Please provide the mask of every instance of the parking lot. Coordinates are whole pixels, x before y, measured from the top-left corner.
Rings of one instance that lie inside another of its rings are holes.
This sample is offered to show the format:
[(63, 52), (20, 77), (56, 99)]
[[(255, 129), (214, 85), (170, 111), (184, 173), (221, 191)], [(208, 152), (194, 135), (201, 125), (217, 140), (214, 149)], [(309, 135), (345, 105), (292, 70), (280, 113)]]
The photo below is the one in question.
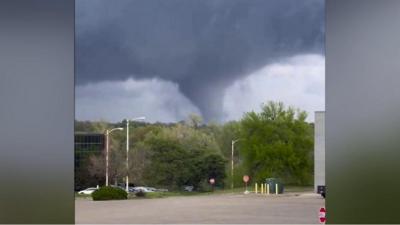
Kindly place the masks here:
[(314, 223), (319, 223), (318, 216), (319, 208), (325, 205), (325, 201), (320, 196), (310, 193), (291, 194), (264, 196), (252, 194), (247, 195), (241, 194), (222, 194), (204, 195), (172, 197), (153, 199), (137, 199), (117, 201), (95, 201), (80, 198), (76, 199), (75, 205), (76, 215), (75, 213), (76, 223), (137, 223), (141, 224), (180, 223), (192, 223), (205, 224), (218, 223), (241, 224), (250, 224), (283, 223), (289, 224)]

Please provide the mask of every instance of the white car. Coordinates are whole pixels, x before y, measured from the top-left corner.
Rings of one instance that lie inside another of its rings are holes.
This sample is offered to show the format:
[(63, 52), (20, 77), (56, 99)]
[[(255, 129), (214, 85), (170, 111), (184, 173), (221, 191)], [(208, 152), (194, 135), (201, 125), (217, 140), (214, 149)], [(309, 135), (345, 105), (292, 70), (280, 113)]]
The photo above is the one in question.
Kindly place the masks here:
[(93, 193), (93, 192), (97, 190), (97, 188), (89, 188), (82, 190), (77, 193), (80, 194), (84, 194), (89, 195)]
[(184, 191), (188, 192), (192, 192), (194, 190), (194, 186), (188, 185), (189, 186), (184, 186)]
[(144, 187), (147, 189), (152, 192), (156, 192), (158, 190), (156, 188), (152, 187)]
[(133, 192), (147, 192), (145, 193), (150, 192), (155, 192), (155, 189), (154, 188), (144, 187), (135, 187), (131, 189)]

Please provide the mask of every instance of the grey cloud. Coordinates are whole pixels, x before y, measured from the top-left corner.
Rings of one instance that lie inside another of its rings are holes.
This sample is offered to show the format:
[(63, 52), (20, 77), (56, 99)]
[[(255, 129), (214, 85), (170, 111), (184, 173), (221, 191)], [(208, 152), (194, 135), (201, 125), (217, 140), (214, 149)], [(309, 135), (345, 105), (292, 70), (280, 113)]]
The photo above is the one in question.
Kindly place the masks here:
[(102, 120), (118, 122), (128, 117), (132, 118), (140, 116), (145, 116), (147, 122), (174, 122), (186, 119), (188, 114), (193, 113), (200, 114), (199, 110), (184, 96), (180, 93), (177, 84), (172, 82), (154, 78), (141, 80), (128, 79), (124, 81), (104, 81), (85, 85), (81, 85), (76, 88), (76, 119), (81, 120)]
[(120, 0), (116, 1), (106, 0), (77, 0), (76, 5), (76, 64), (78, 85), (105, 80), (124, 80), (131, 76), (137, 79), (145, 79), (153, 77), (172, 81), (178, 84), (181, 92), (189, 98), (201, 111), (206, 118), (218, 120), (223, 116), (222, 109), (223, 94), (226, 87), (236, 80), (280, 58), (297, 54), (310, 53), (324, 54), (324, 1), (320, 0), (169, 0)]

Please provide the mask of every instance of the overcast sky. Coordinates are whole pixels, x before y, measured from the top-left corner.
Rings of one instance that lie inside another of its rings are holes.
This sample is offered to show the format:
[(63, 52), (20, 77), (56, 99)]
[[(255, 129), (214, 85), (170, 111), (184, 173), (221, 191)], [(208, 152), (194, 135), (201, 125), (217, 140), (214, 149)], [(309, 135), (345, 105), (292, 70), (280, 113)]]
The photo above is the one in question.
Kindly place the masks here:
[(76, 0), (76, 120), (105, 120), (115, 122), (127, 118), (146, 116), (149, 122), (174, 122), (185, 119), (190, 113), (200, 114), (208, 121), (222, 122), (241, 118), (243, 113), (253, 110), (258, 111), (261, 104), (271, 100), (280, 101), (307, 111), (309, 115), (309, 121), (313, 121), (313, 111), (325, 109), (324, 1), (317, 0), (143, 0)]

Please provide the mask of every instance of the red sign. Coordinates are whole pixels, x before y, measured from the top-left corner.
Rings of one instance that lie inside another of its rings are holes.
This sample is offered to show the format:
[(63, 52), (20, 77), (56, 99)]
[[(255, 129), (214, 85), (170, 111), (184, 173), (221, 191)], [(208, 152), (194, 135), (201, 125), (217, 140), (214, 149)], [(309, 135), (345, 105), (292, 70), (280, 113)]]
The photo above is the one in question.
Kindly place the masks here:
[(249, 181), (250, 177), (248, 175), (244, 175), (243, 177), (243, 181), (246, 183)]
[(320, 224), (321, 223), (323, 223), (323, 225), (326, 221), (326, 210), (324, 207), (320, 208), (319, 215)]
[(210, 178), (212, 179), (209, 179), (210, 184), (214, 184), (215, 183), (215, 179), (214, 178)]

